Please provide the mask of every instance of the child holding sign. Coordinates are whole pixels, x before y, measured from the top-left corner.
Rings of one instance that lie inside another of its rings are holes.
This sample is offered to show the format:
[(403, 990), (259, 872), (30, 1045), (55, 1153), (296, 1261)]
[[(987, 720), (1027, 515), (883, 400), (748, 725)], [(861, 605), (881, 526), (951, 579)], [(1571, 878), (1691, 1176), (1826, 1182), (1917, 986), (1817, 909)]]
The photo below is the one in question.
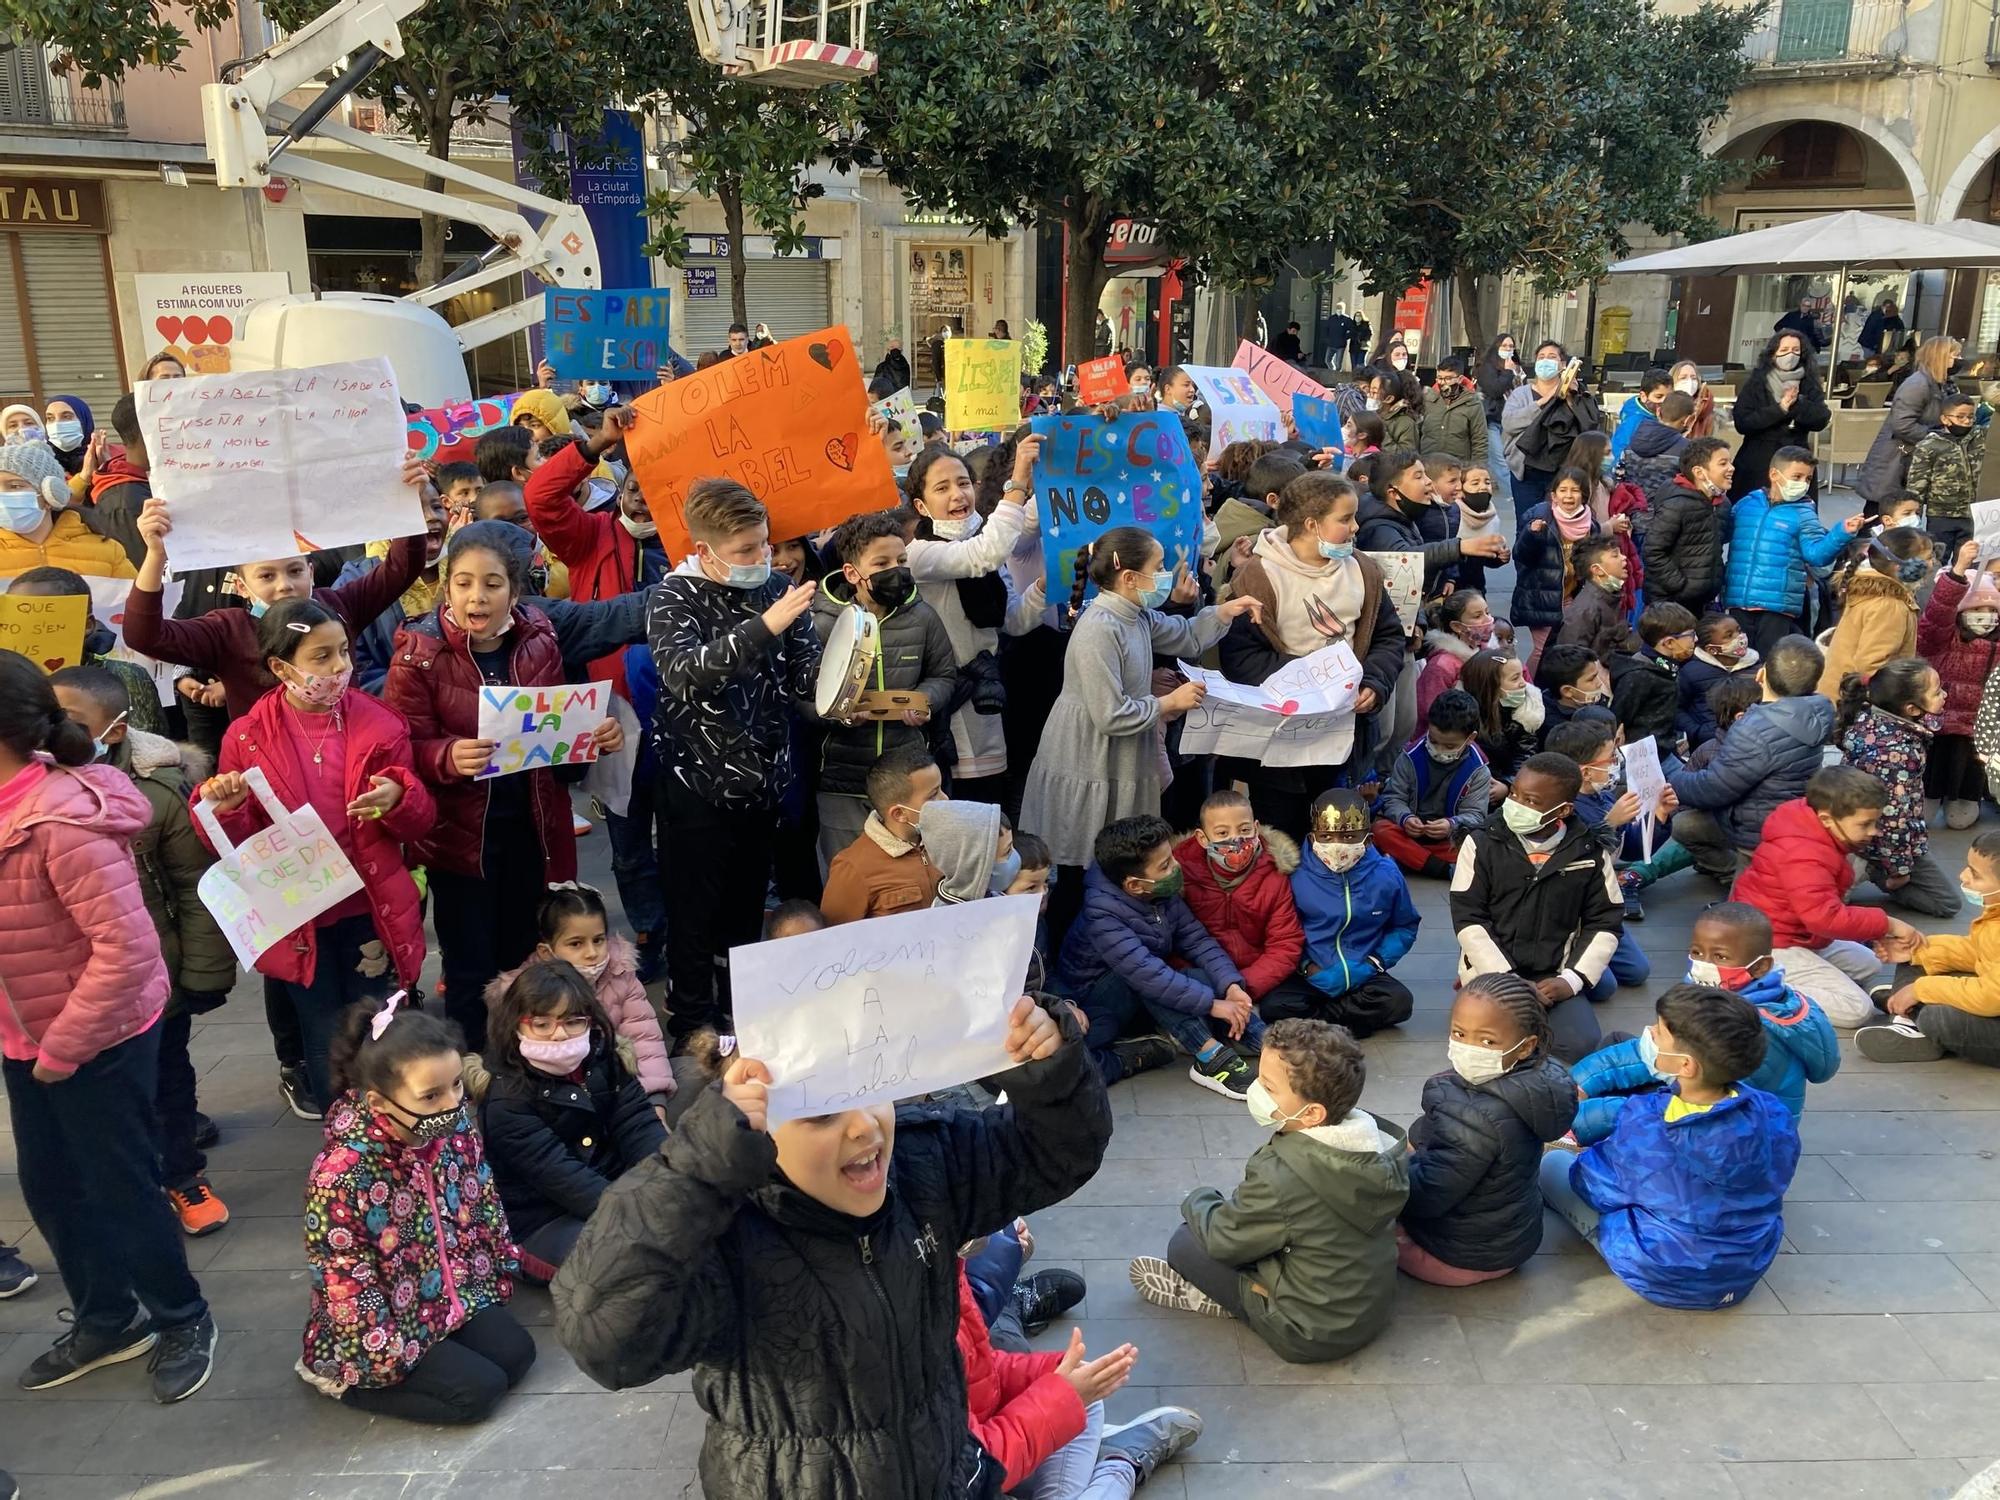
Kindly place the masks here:
[[(332, 610), (306, 597), (277, 605), (258, 622), (262, 665), (281, 683), (227, 730), (217, 773), (199, 789), (233, 843), (242, 843), (268, 821), (241, 773), (260, 768), (285, 808), (315, 808), (367, 889), (325, 911), (259, 957), (257, 971), (283, 981), (299, 1020), (309, 1084), (322, 1107), (332, 1096), (328, 1055), (342, 1012), (354, 1003), (417, 984), (426, 954), (421, 901), (400, 847), (428, 833), (437, 817), (437, 805), (414, 769), (408, 728), (396, 714), (350, 686), (352, 668), (347, 632)], [(299, 888), (309, 893), (314, 882), (310, 862), (301, 861)]]
[(640, 1386), (672, 1371), (695, 1369), (696, 1399), (710, 1418), (699, 1470), (710, 1500), (996, 1494), (993, 1460), (968, 1440), (966, 1379), (957, 1352), (959, 1263), (953, 1248), (1071, 1194), (1097, 1170), (1112, 1131), (1108, 1099), (1075, 1031), (1023, 997), (1011, 1010), (1005, 1051), (1018, 1065), (994, 1080), (1010, 1098), (1005, 1110), (897, 1110), (887, 1103), (768, 1125), (770, 1070), (757, 1058), (731, 1058), (720, 1088), (704, 1089), (663, 1150), (628, 1171), (607, 1190), (553, 1284), (560, 1338), (584, 1370), (607, 1388)]

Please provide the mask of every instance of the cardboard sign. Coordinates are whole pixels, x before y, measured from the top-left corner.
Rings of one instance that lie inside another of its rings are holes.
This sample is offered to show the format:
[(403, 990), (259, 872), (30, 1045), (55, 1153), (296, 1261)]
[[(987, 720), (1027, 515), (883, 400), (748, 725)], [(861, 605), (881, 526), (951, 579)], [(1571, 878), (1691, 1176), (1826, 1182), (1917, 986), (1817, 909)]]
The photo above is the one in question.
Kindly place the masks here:
[(1184, 371), (1194, 380), (1209, 411), (1211, 425), (1210, 456), (1218, 456), (1233, 442), (1241, 440), (1284, 441), (1286, 436), (1281, 413), (1247, 372), (1233, 368), (1185, 366)]
[(661, 366), (667, 363), (671, 296), (665, 289), (639, 288), (620, 290), (565, 290), (550, 288), (544, 292), (545, 356), (561, 379), (598, 378), (652, 380)]
[(1015, 1065), (1004, 1050), (1010, 1012), (1023, 991), (1039, 910), (1038, 897), (997, 897), (877, 918), (730, 950), (730, 965), (738, 1052), (770, 1069), (769, 1123), (884, 1104), (1008, 1070)]
[(899, 497), (885, 449), (867, 430), (867, 397), (851, 336), (844, 327), (833, 327), (757, 349), (645, 392), (629, 406), (639, 419), (626, 438), (627, 456), (648, 500), (669, 557), (683, 558), (692, 548), (683, 517), (688, 485), (698, 478), (716, 476), (738, 480), (752, 490), (770, 511), (770, 535), (774, 541), (806, 536), (860, 513), (894, 506)]
[(1021, 347), (1016, 341), (953, 338), (945, 342), (945, 384), (946, 418), (952, 430), (1010, 432), (1021, 423)]
[(1421, 602), (1424, 570), (1422, 553), (1413, 552), (1367, 552), (1367, 556), (1380, 566), (1384, 574), (1385, 587), (1400, 621), (1406, 629), (1413, 628)]
[(192, 814), (201, 823), (220, 859), (199, 878), (198, 895), (216, 920), (244, 969), (253, 968), (263, 953), (334, 906), (364, 891), (361, 879), (312, 805), (290, 812), (276, 798), (262, 769), (253, 766), (242, 775), (271, 822), (239, 845), (231, 844), (211, 806), (197, 799)]
[(91, 599), (86, 595), (30, 597), (0, 594), (0, 649), (13, 651), (27, 657), (47, 673), (80, 663)]
[(1346, 762), (1352, 751), (1356, 717), (1354, 709), (1362, 674), (1359, 662), (1346, 642), (1337, 642), (1284, 665), (1261, 685), (1238, 684), (1218, 673), (1182, 661), (1179, 666), (1189, 679), (1206, 685), (1206, 698), (1185, 716), (1181, 745), (1183, 754), (1214, 753), (1256, 760), (1268, 766), (1336, 765)]
[(531, 687), (483, 686), (479, 694), (478, 738), (497, 744), (491, 760), (475, 779), (484, 780), (531, 770), (593, 763), (599, 756), (593, 733), (609, 713), (610, 685), (602, 681), (575, 685)]
[(514, 405), (521, 393), (510, 393), (421, 410), (407, 417), (407, 451), (430, 463), (472, 462), (478, 440), (487, 433), (510, 425)]
[(1317, 448), (1329, 448), (1339, 454), (1345, 454), (1342, 416), (1332, 398), (1322, 398), (1303, 393), (1296, 393), (1290, 398), (1294, 424), (1301, 440)]
[(1177, 412), (1125, 412), (1109, 423), (1089, 414), (1036, 416), (1031, 429), (1045, 440), (1034, 472), (1048, 599), (1070, 598), (1079, 549), (1114, 527), (1139, 525), (1161, 542), (1167, 569), (1183, 562), (1195, 567), (1202, 533), (1202, 479), (1185, 439)]
[(176, 354), (191, 373), (226, 374), (231, 368), (231, 344), (242, 332), (247, 311), (260, 302), (290, 294), (290, 274), (280, 271), (181, 275), (137, 274), (133, 279), (137, 315), (149, 343), (157, 336), (167, 351)]
[(422, 533), (426, 521), (416, 492), (400, 478), (408, 431), (393, 373), (385, 357), (376, 358), (280, 371), (147, 381), (136, 387), (138, 415), (152, 462), (152, 488), (172, 504), (171, 564), (176, 572), (223, 567)]
[(1282, 410), (1290, 408), (1292, 396), (1303, 395), (1325, 400), (1332, 396), (1331, 390), (1312, 379), (1295, 365), (1279, 358), (1252, 341), (1242, 340), (1232, 362), (1232, 368), (1244, 370), (1256, 385)]
[(1116, 400), (1130, 391), (1129, 378), (1122, 358), (1116, 354), (1080, 363), (1077, 367), (1078, 401), (1093, 406)]

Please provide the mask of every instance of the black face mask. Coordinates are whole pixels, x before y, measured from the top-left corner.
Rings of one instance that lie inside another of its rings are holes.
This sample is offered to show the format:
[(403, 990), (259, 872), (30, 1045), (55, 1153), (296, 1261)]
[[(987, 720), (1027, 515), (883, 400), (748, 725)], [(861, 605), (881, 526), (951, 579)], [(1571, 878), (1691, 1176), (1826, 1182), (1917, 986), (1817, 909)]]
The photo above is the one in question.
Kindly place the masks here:
[(866, 581), (872, 597), (885, 608), (893, 610), (908, 602), (915, 592), (915, 583), (912, 571), (908, 566), (898, 566), (881, 570), (869, 576)]
[(93, 622), (84, 639), (84, 649), (86, 654), (92, 656), (103, 656), (112, 650), (117, 644), (117, 636), (113, 630), (99, 622)]

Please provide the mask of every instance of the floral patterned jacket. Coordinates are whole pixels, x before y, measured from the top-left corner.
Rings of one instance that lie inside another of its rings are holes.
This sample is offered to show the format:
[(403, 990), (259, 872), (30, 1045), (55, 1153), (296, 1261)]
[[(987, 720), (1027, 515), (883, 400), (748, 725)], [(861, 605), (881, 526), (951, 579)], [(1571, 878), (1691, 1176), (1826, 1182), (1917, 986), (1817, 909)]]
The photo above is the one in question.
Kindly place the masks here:
[(1893, 875), (1908, 874), (1929, 848), (1924, 805), (1924, 772), (1934, 732), (1928, 726), (1870, 706), (1849, 726), (1840, 743), (1847, 763), (1882, 780), (1890, 791), (1876, 837), (1860, 852)]
[(304, 1238), (312, 1281), (302, 1372), (327, 1394), (353, 1386), (381, 1387), (400, 1383), (431, 1347), (479, 1312), (509, 1300), (519, 1256), (469, 1115), (455, 1134), (427, 1145), (407, 1145), (351, 1091), (335, 1101), (325, 1120), (326, 1145), (311, 1168), (306, 1191)]

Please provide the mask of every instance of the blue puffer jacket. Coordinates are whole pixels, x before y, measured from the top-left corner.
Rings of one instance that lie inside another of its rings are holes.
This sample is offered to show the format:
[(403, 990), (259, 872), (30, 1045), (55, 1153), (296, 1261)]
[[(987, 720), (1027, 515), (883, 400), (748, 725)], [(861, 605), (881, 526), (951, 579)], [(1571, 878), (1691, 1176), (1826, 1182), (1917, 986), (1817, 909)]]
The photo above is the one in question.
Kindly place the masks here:
[(1727, 607), (1765, 610), (1798, 616), (1803, 609), (1808, 577), (1806, 566), (1827, 567), (1837, 559), (1851, 538), (1842, 528), (1828, 529), (1821, 521), (1810, 498), (1773, 502), (1763, 490), (1756, 490), (1734, 503), (1724, 524), (1728, 555), (1722, 602)]
[(1802, 796), (1807, 779), (1821, 766), (1834, 723), (1833, 704), (1816, 694), (1754, 704), (1730, 729), (1716, 758), (1700, 771), (1679, 770), (1669, 775), (1670, 784), (1682, 806), (1710, 811), (1737, 849), (1756, 846), (1766, 818), (1779, 804)]
[[(1563, 543), (1549, 502), (1533, 506), (1520, 516), (1513, 558), (1516, 574), (1509, 619), (1516, 626), (1560, 626), (1564, 616), (1564, 569)], [(1540, 532), (1532, 528), (1537, 520), (1546, 523)], [(1593, 517), (1590, 535), (1601, 529)]]
[(1307, 842), (1291, 878), (1292, 893), (1306, 938), (1306, 958), (1317, 967), (1309, 982), (1325, 994), (1336, 997), (1366, 979), (1392, 968), (1411, 948), (1421, 922), (1403, 874), (1394, 861), (1370, 845), (1358, 863), (1345, 874), (1330, 871)]
[(1782, 1201), (1800, 1157), (1796, 1126), (1780, 1099), (1740, 1083), (1734, 1096), (1668, 1125), (1664, 1114), (1674, 1095), (1664, 1091), (1627, 1099), (1611, 1137), (1581, 1154), (1571, 1168), (1570, 1186), (1601, 1215), (1596, 1247), (1616, 1275), (1647, 1300), (1670, 1308), (1713, 1309), (1741, 1302), (1776, 1257), (1783, 1238)]
[[(1056, 990), (1081, 999), (1107, 971), (1117, 974), (1140, 997), (1188, 1014), (1204, 1016), (1229, 986), (1242, 983), (1240, 971), (1180, 896), (1161, 902), (1131, 896), (1094, 863), (1086, 873), (1082, 911), (1065, 938), (1059, 961)], [(1213, 988), (1169, 963), (1177, 958), (1206, 971)]]
[(1831, 1023), (1817, 1004), (1786, 986), (1781, 968), (1776, 967), (1738, 993), (1758, 1008), (1767, 1043), (1764, 1063), (1743, 1082), (1779, 1098), (1795, 1121), (1803, 1113), (1807, 1083), (1824, 1083), (1833, 1077), (1841, 1064), (1838, 1040)]

